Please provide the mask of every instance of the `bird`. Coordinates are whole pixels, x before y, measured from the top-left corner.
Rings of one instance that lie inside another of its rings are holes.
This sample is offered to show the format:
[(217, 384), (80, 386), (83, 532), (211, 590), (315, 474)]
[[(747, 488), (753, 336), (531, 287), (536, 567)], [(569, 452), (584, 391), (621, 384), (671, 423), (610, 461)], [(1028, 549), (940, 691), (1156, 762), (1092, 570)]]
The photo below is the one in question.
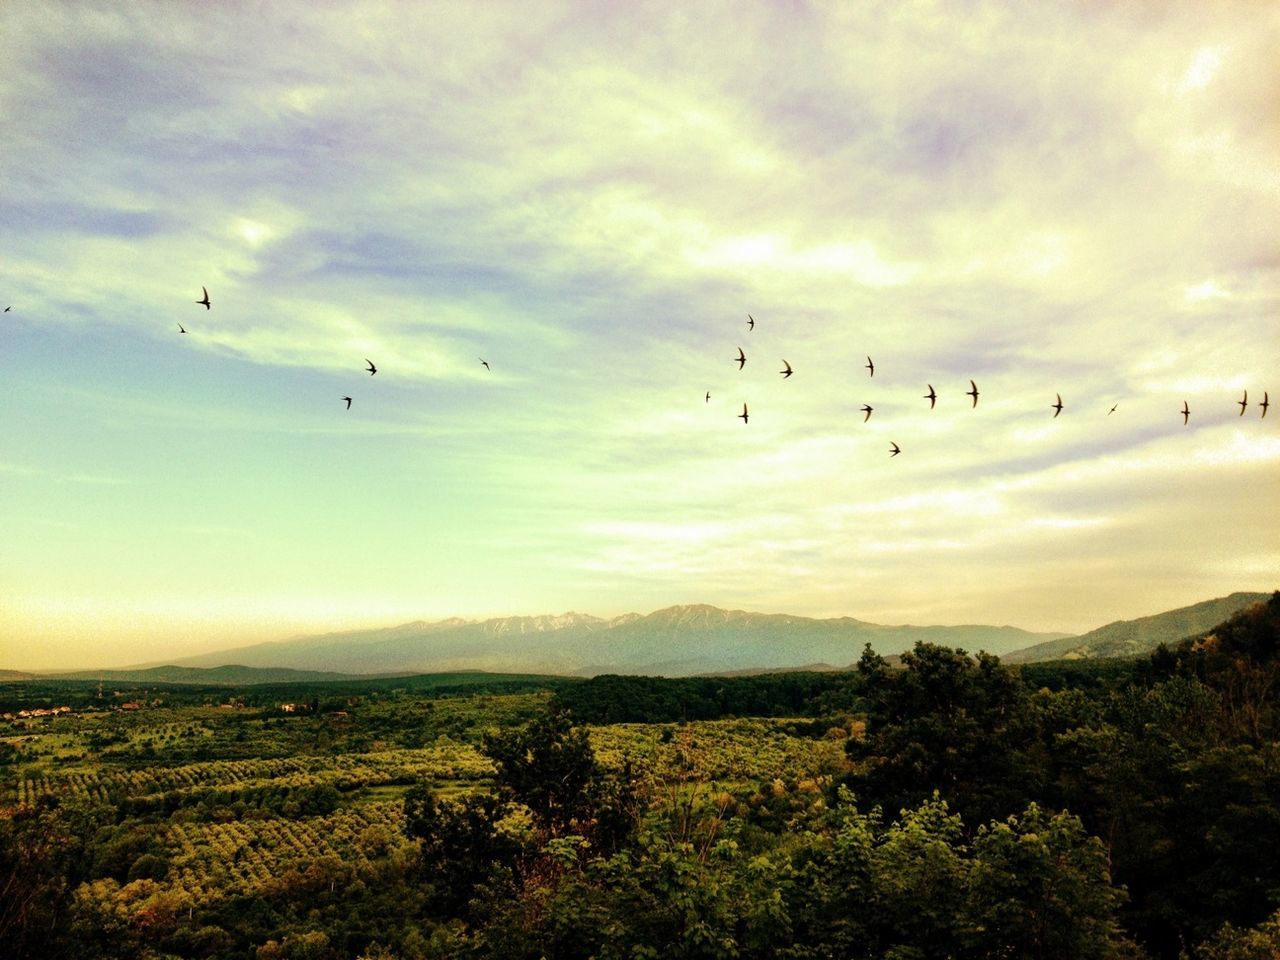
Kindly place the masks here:
[(1269, 396), (1268, 392), (1264, 391), (1264, 400), (1259, 405), (1262, 409), (1262, 413), (1260, 418), (1265, 418), (1269, 404)]
[(350, 410), (352, 399), (350, 396), (345, 396), (340, 398), (346, 402), (346, 409)]
[(1183, 408), (1181, 412), (1184, 418), (1184, 426), (1187, 425), (1190, 413), (1188, 403), (1184, 400)]
[(937, 396), (931, 384), (929, 384), (929, 393), (923, 397), (930, 400), (930, 408), (934, 409), (936, 402)]
[(783, 377), (785, 379), (790, 377), (793, 373), (792, 369), (787, 361), (783, 359), (785, 369), (779, 372)]
[(376, 366), (372, 363), (373, 362), (366, 357), (367, 368), (371, 376), (376, 374), (377, 370)]
[(3, 312), (10, 312), (11, 308), (11, 306), (6, 306)]
[(708, 391), (705, 396), (705, 401), (703, 402), (709, 403), (710, 395), (709, 391)]
[(1055, 409), (1054, 418), (1057, 418), (1063, 408), (1063, 405), (1061, 399), (1060, 394), (1056, 394), (1056, 403), (1050, 407)]
[(864, 412), (864, 423), (868, 421), (871, 414), (874, 408), (864, 403), (860, 409)]
[(1118, 403), (1114, 404), (1112, 408), (1108, 411), (1108, 416), (1114, 413), (1118, 407)]
[(208, 311), (211, 306), (210, 299), (206, 288), (202, 286), (203, 299), (196, 302), (205, 306)]
[(975, 408), (978, 401), (979, 393), (975, 383), (972, 379), (970, 380), (971, 386), (971, 391), (967, 391), (966, 394), (972, 397), (972, 408)]
[(898, 455), (900, 453), (900, 449), (896, 442), (891, 442), (891, 450), (890, 454), (891, 458)]
[(752, 316), (748, 313), (749, 325), (749, 330), (754, 330), (754, 320)]
[(490, 370), (490, 366), (488, 362), (482, 358), (479, 358), (479, 361), (485, 366), (486, 370)]
[(870, 370), (869, 376), (873, 377), (875, 367), (873, 362), (871, 358), (867, 355), (867, 364), (863, 366)]
[(179, 329), (181, 334), (186, 334), (187, 332), (181, 323), (180, 322), (178, 323)]
[(746, 360), (745, 356), (741, 348), (739, 348), (738, 352), (739, 356), (735, 359), (739, 366), (740, 371), (745, 364)]
[(1237, 402), (1241, 409), (1239, 416), (1243, 416), (1245, 409), (1247, 405), (1247, 388), (1244, 392), (1242, 400)]
[(745, 402), (743, 406), (743, 412), (737, 417), (743, 420), (745, 425), (749, 422), (748, 415), (748, 410), (747, 405)]

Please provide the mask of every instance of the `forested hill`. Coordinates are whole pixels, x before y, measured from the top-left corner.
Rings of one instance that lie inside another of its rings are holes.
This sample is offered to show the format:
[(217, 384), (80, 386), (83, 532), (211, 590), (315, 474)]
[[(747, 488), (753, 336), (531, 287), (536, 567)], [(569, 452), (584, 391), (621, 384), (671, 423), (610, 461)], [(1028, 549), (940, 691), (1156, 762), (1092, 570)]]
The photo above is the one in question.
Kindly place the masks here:
[(1142, 656), (1153, 652), (1161, 644), (1170, 645), (1213, 628), (1244, 608), (1267, 599), (1267, 593), (1237, 592), (1228, 596), (1157, 614), (1131, 620), (1113, 622), (1079, 636), (1057, 639), (1002, 654), (1002, 661), (1012, 664), (1063, 659), (1081, 659)]

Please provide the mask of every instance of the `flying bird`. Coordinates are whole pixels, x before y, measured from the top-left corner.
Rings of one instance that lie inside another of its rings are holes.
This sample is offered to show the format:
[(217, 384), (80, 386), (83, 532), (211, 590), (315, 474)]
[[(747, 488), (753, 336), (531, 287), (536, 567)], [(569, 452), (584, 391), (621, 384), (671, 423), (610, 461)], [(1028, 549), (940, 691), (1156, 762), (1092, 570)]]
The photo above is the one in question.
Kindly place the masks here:
[(1239, 416), (1243, 416), (1245, 409), (1247, 405), (1247, 389), (1246, 389), (1243, 396), (1242, 400), (1237, 402), (1237, 403), (1241, 408)]
[(936, 402), (937, 396), (931, 384), (929, 384), (929, 393), (923, 397), (930, 400), (930, 408), (934, 409)]
[(202, 286), (203, 299), (196, 302), (205, 306), (208, 311), (211, 306), (210, 299), (206, 288)]
[(972, 408), (975, 408), (978, 401), (979, 393), (975, 383), (972, 379), (970, 380), (971, 386), (971, 390), (966, 392), (966, 395), (971, 396), (972, 400)]
[(874, 408), (864, 403), (860, 409), (864, 412), (864, 423), (868, 421), (871, 414)]
[(747, 405), (745, 402), (743, 406), (743, 412), (737, 417), (743, 420), (745, 425), (749, 422), (748, 415), (748, 410)]
[(900, 449), (896, 442), (891, 442), (891, 450), (890, 454), (891, 458), (896, 456), (900, 453)]
[(376, 366), (372, 363), (373, 362), (366, 357), (367, 368), (371, 376), (376, 374), (377, 370)]
[(1190, 413), (1188, 403), (1184, 400), (1183, 408), (1181, 412), (1184, 418), (1184, 426), (1187, 425)]
[(703, 402), (709, 403), (710, 395), (709, 391), (708, 391), (705, 396), (705, 401)]
[(1057, 418), (1063, 408), (1063, 405), (1061, 399), (1060, 394), (1056, 394), (1056, 403), (1050, 407), (1055, 409), (1054, 418)]
[(488, 362), (482, 358), (479, 358), (479, 361), (485, 366), (486, 370), (490, 370), (490, 366)]
[(793, 373), (792, 369), (787, 361), (783, 359), (785, 369), (779, 372), (783, 377), (785, 379), (790, 377)]
[(741, 348), (739, 348), (738, 353), (739, 354), (735, 361), (739, 364), (739, 369), (741, 370), (745, 364), (746, 360), (745, 356)]
[(1114, 413), (1118, 407), (1118, 403), (1117, 402), (1108, 412), (1108, 416)]
[(1264, 390), (1264, 400), (1259, 405), (1262, 409), (1261, 418), (1265, 418), (1269, 404), (1269, 394)]
[(754, 321), (753, 317), (749, 314), (748, 316), (749, 320), (749, 330), (754, 330)]
[(181, 323), (180, 322), (178, 323), (179, 329), (181, 334), (186, 334), (187, 332)]
[(871, 358), (867, 355), (867, 364), (863, 366), (870, 371), (869, 376), (873, 377), (875, 367), (873, 362)]
[(3, 312), (10, 312), (11, 308), (11, 306), (6, 306)]
[(350, 396), (345, 396), (340, 398), (346, 402), (346, 409), (350, 410), (352, 399)]

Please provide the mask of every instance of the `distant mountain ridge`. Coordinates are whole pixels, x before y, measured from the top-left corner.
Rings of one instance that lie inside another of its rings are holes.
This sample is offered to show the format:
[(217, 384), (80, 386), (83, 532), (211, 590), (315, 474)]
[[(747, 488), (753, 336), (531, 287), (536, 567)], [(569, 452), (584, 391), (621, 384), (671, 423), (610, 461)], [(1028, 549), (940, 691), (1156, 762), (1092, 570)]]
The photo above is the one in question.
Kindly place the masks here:
[(177, 660), (178, 666), (216, 666), (230, 662), (259, 667), (281, 667), (363, 674), (474, 670), (590, 676), (602, 673), (640, 673), (672, 676), (795, 668), (798, 664), (828, 663), (843, 668), (857, 661), (865, 644), (883, 654), (899, 653), (922, 641), (1000, 654), (1064, 636), (1060, 633), (1034, 633), (1008, 626), (885, 626), (849, 618), (817, 619), (781, 614), (763, 614), (698, 604), (674, 606), (645, 615), (632, 613), (608, 619), (577, 613), (468, 621), (456, 618), (433, 622), (419, 621), (381, 629), (337, 632), (254, 645)]
[(105, 682), (197, 684), (240, 686), (246, 685), (363, 679), (357, 675), (323, 671), (272, 666), (248, 666), (224, 663), (209, 667), (201, 667), (168, 665), (144, 668), (56, 673), (28, 674), (26, 679), (101, 680)]
[(1173, 645), (1189, 637), (1208, 631), (1255, 603), (1266, 601), (1271, 594), (1265, 593), (1237, 592), (1226, 597), (1210, 600), (1158, 614), (1125, 621), (1116, 621), (1079, 636), (1048, 641), (1020, 650), (1012, 651), (1001, 657), (1008, 664), (1036, 662), (1059, 659), (1078, 659), (1134, 657), (1151, 653), (1162, 643)]

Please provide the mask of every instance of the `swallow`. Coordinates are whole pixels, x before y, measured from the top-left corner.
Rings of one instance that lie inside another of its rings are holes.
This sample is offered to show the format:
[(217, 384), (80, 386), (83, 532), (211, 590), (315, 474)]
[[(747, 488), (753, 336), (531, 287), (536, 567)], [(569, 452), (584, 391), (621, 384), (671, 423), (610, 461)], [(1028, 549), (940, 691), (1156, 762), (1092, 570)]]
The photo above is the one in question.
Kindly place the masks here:
[(1243, 416), (1245, 409), (1247, 405), (1247, 388), (1244, 392), (1242, 400), (1237, 402), (1237, 403), (1241, 408), (1239, 416)]
[(966, 395), (971, 396), (972, 400), (972, 408), (976, 408), (977, 402), (978, 402), (979, 392), (974, 381), (970, 379), (971, 386), (971, 390), (966, 392)]
[(874, 408), (864, 403), (860, 409), (864, 412), (864, 423), (868, 421), (871, 414)]
[(181, 323), (179, 321), (178, 326), (181, 334), (186, 334), (187, 332)]
[(863, 366), (870, 371), (869, 376), (873, 377), (875, 367), (873, 362), (869, 356), (867, 358), (867, 364)]
[(1264, 400), (1259, 405), (1262, 409), (1262, 413), (1260, 418), (1265, 418), (1269, 404), (1269, 396), (1268, 392), (1264, 391)]
[(6, 306), (3, 312), (10, 312), (11, 308), (11, 306)]
[(709, 403), (710, 395), (709, 391), (708, 391), (705, 396), (705, 401), (703, 402)]
[(743, 412), (737, 418), (744, 420), (744, 425), (749, 422), (748, 415), (748, 410), (747, 405), (745, 402), (743, 406)]
[(377, 370), (376, 366), (372, 363), (373, 362), (366, 357), (367, 368), (371, 376), (376, 374)]
[(1184, 426), (1187, 425), (1190, 413), (1188, 403), (1184, 400), (1183, 408), (1181, 412), (1184, 418)]
[(1118, 403), (1117, 402), (1108, 412), (1108, 416), (1114, 413), (1118, 407)]
[(752, 316), (748, 313), (749, 325), (749, 330), (754, 330), (754, 320)]
[(793, 373), (792, 369), (787, 361), (783, 359), (785, 369), (779, 372), (783, 377), (785, 379), (790, 377)]
[(929, 393), (922, 397), (930, 400), (930, 408), (934, 409), (936, 402), (937, 396), (931, 384), (929, 384)]
[(739, 348), (738, 353), (739, 354), (735, 361), (739, 364), (739, 369), (741, 370), (745, 364), (746, 360), (745, 356), (741, 348)]
[(480, 357), (479, 360), (483, 366), (485, 366), (486, 370), (490, 370), (490, 366), (487, 361)]
[(345, 396), (340, 398), (346, 402), (346, 409), (350, 410), (352, 399), (350, 396)]
[(211, 306), (210, 299), (206, 288), (202, 286), (203, 299), (196, 302), (205, 306), (208, 311)]
[(890, 454), (891, 458), (896, 456), (900, 453), (900, 449), (896, 442), (891, 442), (891, 450)]
[(1057, 418), (1063, 408), (1063, 405), (1061, 399), (1060, 394), (1056, 394), (1056, 403), (1050, 407), (1055, 410), (1054, 418)]

